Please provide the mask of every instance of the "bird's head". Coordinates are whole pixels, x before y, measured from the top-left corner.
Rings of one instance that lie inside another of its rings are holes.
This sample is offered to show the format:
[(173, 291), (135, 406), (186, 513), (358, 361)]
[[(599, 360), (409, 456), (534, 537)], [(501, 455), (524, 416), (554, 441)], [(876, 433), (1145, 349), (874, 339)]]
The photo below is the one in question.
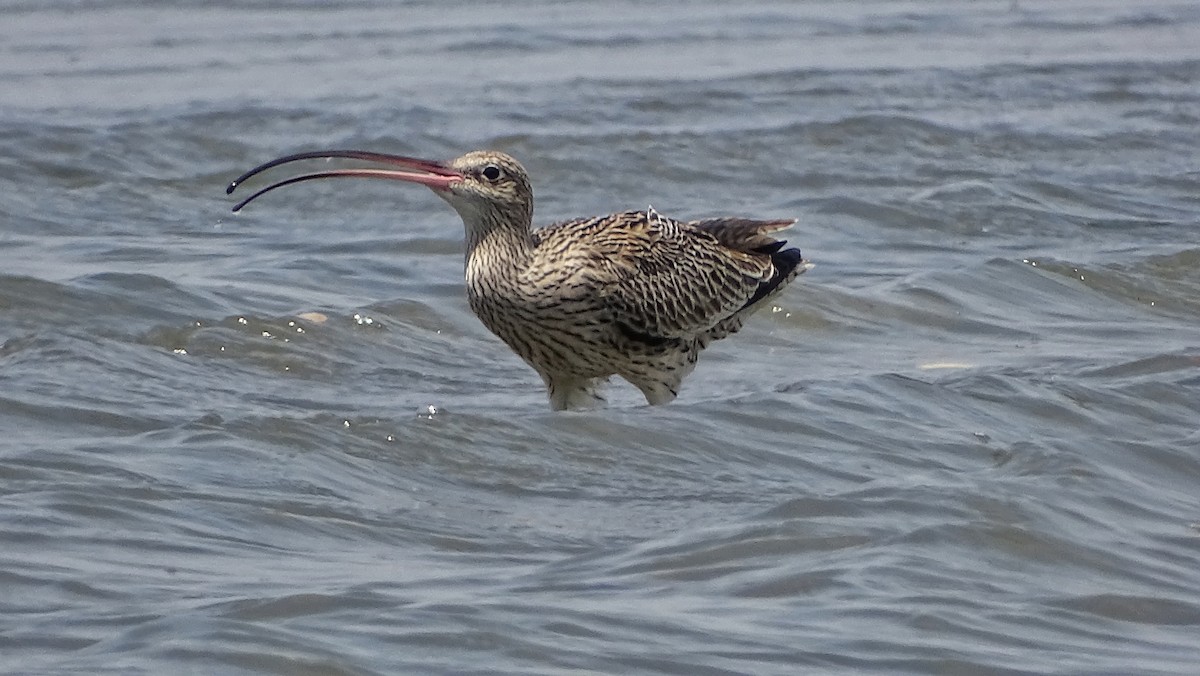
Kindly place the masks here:
[(476, 226), (494, 227), (496, 221), (509, 221), (527, 230), (532, 221), (533, 195), (528, 175), (518, 161), (505, 153), (494, 151), (472, 151), (448, 163), (448, 168), (457, 174), (458, 180), (451, 180), (444, 189), (434, 188), (434, 192), (455, 208), (469, 228)]
[(528, 230), (532, 222), (533, 197), (528, 175), (519, 162), (507, 154), (496, 151), (473, 151), (447, 163), (403, 156), (361, 151), (332, 150), (301, 153), (278, 158), (254, 168), (229, 184), (226, 193), (232, 193), (242, 182), (259, 173), (280, 165), (301, 160), (341, 158), (359, 160), (402, 168), (398, 169), (361, 168), (355, 169), (337, 169), (301, 175), (266, 186), (235, 205), (232, 210), (237, 211), (256, 198), (277, 188), (308, 180), (336, 177), (356, 177), (389, 179), (425, 185), (450, 204), (460, 214), (470, 235), (479, 236), (492, 229), (508, 225)]

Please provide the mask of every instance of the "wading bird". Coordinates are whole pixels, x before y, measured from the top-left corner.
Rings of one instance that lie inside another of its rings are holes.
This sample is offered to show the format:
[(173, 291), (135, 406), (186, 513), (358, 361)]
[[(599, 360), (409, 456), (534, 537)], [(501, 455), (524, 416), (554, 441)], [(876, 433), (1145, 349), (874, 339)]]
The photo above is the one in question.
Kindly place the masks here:
[(676, 397), (683, 378), (693, 370), (700, 352), (712, 342), (738, 331), (748, 316), (770, 302), (796, 276), (811, 267), (796, 248), (787, 248), (770, 234), (791, 226), (795, 220), (757, 220), (729, 217), (682, 222), (658, 214), (652, 209), (561, 222), (539, 229), (532, 229), (533, 195), (527, 172), (512, 156), (496, 151), (473, 151), (447, 163), (364, 151), (331, 150), (286, 155), (254, 168), (229, 184), (227, 194), (259, 172), (300, 160), (339, 158), (362, 160), (401, 169), (363, 168), (330, 170), (296, 176), (264, 187), (232, 207), (235, 212), (266, 192), (301, 181), (333, 177), (383, 178), (426, 185), (455, 209), (464, 222), (466, 238), (465, 278), (470, 307), (485, 325), (539, 373), (547, 388), (552, 409), (585, 408), (604, 402), (596, 386), (614, 374), (637, 386), (651, 405), (666, 404)]

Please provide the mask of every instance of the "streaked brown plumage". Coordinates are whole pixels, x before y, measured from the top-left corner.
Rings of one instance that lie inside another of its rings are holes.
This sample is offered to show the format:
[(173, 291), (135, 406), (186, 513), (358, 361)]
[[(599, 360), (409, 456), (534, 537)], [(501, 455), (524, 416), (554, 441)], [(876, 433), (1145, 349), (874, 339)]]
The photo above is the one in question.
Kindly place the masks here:
[(514, 158), (496, 151), (474, 151), (447, 163), (358, 151), (320, 151), (282, 157), (251, 170), (230, 184), (227, 193), (255, 174), (285, 163), (314, 158), (348, 158), (400, 166), (406, 169), (343, 169), (303, 175), (270, 185), (235, 205), (235, 211), (268, 190), (305, 180), (341, 176), (383, 178), (425, 184), (458, 211), (466, 228), (465, 275), (470, 306), (484, 324), (538, 372), (546, 384), (552, 409), (583, 408), (604, 400), (595, 391), (601, 380), (616, 374), (634, 384), (654, 406), (672, 401), (706, 345), (739, 330), (747, 316), (766, 304), (809, 265), (798, 250), (771, 236), (795, 221), (722, 218), (682, 222), (665, 217), (650, 209), (568, 221), (532, 230), (533, 196), (527, 173)]

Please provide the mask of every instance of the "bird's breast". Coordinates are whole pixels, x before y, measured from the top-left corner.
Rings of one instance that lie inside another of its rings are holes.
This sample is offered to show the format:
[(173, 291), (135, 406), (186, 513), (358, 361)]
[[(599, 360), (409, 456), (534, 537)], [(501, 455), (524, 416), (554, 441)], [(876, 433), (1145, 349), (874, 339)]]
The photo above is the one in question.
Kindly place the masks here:
[(611, 373), (610, 354), (614, 347), (613, 324), (603, 308), (584, 296), (574, 295), (562, 287), (522, 285), (516, 278), (481, 275), (468, 279), (468, 300), (473, 311), (487, 328), (500, 338), (528, 363), (544, 374), (568, 373), (589, 376)]

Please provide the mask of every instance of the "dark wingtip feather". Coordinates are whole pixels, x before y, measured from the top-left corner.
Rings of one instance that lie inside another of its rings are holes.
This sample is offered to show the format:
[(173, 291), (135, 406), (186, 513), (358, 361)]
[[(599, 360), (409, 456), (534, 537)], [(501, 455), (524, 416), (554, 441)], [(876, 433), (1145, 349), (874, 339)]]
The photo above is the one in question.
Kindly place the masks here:
[[(760, 284), (751, 298), (743, 305), (742, 309), (749, 308), (772, 293), (782, 284), (793, 277), (797, 267), (802, 263), (803, 259), (800, 249), (795, 248), (773, 252), (770, 257), (775, 270), (770, 280)], [(781, 246), (786, 242), (777, 242)]]
[[(784, 278), (789, 277), (791, 273), (803, 260), (801, 250), (797, 248), (793, 248), (776, 252), (772, 254), (772, 262), (778, 271), (776, 275)], [(786, 242), (780, 242), (781, 247)], [(776, 279), (773, 277), (772, 282)]]
[(774, 254), (778, 252), (786, 245), (786, 241), (774, 241), (769, 244), (757, 247), (752, 250), (754, 253), (765, 254)]

